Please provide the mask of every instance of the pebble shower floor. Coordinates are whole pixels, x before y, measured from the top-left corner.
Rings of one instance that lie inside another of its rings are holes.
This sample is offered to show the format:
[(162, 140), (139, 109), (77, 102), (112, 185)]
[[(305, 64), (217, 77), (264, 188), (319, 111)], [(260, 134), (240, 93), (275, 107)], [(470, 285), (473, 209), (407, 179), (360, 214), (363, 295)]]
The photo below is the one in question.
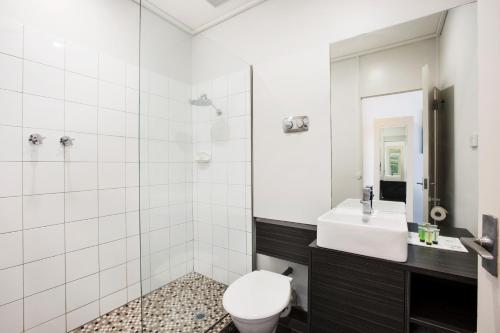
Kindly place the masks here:
[(222, 297), (227, 286), (197, 273), (190, 273), (142, 297), (143, 306), (142, 311), (142, 328), (141, 324), (141, 299), (137, 299), (98, 318), (72, 331), (72, 333), (113, 332), (139, 333), (143, 332), (200, 333), (217, 333), (223, 330), (231, 322), (230, 317), (224, 310), (222, 304)]

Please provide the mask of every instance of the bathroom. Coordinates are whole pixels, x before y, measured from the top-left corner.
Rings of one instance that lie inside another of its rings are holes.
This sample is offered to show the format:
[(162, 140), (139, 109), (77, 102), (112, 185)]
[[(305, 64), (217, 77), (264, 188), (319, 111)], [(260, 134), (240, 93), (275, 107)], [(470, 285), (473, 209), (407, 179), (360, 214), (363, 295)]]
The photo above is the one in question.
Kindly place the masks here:
[(355, 1), (253, 0), (4, 0), (0, 2), (0, 316), (0, 332), (242, 332), (467, 332), (500, 333), (500, 287), (497, 276), (498, 249), (496, 216), (500, 216), (498, 167), (500, 59), (499, 37), (500, 5), (496, 0)]

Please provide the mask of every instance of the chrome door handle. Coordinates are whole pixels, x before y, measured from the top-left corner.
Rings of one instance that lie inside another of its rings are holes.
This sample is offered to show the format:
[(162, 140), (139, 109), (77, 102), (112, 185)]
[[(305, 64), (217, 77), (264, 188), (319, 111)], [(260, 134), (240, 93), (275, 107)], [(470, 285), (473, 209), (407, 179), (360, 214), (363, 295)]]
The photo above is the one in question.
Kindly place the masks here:
[(492, 275), (496, 277), (498, 274), (498, 260), (497, 260), (499, 251), (498, 248), (498, 223), (497, 218), (491, 215), (483, 214), (482, 217), (482, 237), (478, 239), (471, 237), (461, 237), (460, 240), (463, 244), (482, 257), (482, 267), (488, 271)]
[(460, 240), (463, 244), (475, 252), (484, 259), (491, 260), (495, 259), (495, 256), (490, 252), (493, 246), (493, 241), (487, 237), (483, 237), (479, 239), (472, 237), (461, 237)]

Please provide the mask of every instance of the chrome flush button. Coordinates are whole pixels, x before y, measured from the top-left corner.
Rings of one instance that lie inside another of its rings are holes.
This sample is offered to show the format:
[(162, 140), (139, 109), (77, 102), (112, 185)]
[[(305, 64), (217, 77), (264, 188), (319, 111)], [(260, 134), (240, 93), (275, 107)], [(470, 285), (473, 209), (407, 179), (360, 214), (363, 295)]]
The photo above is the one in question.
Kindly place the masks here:
[(301, 132), (308, 131), (309, 127), (309, 118), (306, 116), (290, 116), (292, 117), (284, 118), (283, 121), (283, 129), (284, 133), (288, 133)]

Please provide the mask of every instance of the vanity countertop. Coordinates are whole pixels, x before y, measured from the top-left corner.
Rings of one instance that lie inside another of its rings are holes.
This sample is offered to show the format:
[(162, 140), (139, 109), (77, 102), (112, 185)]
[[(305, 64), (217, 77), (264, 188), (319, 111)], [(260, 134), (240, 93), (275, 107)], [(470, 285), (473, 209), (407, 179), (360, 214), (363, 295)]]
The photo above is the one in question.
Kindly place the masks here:
[[(444, 250), (434, 248), (411, 245), (408, 245), (408, 258), (406, 262), (402, 263), (373, 258), (373, 260), (379, 260), (399, 266), (411, 272), (422, 273), (448, 279), (475, 284), (477, 283), (477, 264), (478, 262), (477, 255), (471, 252), (467, 253)], [(460, 228), (440, 227), (440, 234), (444, 236), (453, 237), (472, 237), (472, 234), (466, 229)], [(418, 231), (418, 224), (414, 223), (408, 223), (408, 231)], [(336, 251), (318, 247), (315, 240), (308, 246), (313, 249), (319, 249), (327, 251)]]

